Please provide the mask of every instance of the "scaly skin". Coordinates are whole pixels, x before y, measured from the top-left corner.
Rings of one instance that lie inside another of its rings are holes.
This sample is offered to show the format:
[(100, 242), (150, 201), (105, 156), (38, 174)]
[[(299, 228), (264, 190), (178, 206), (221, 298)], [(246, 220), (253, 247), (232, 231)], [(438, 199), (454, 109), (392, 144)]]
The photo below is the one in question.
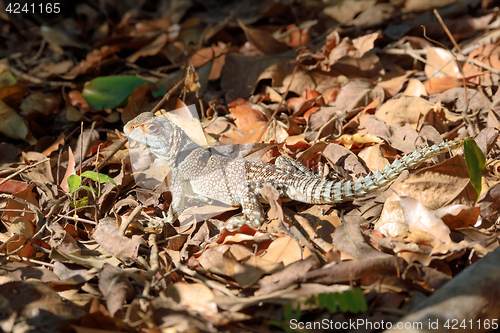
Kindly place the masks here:
[(268, 185), (275, 187), (283, 197), (311, 204), (332, 204), (355, 200), (380, 189), (400, 175), (403, 171), (411, 168), (430, 158), (461, 146), (462, 140), (454, 140), (423, 148), (407, 155), (373, 174), (353, 181), (333, 181), (323, 180), (298, 162), (283, 156), (278, 157), (275, 164), (249, 161), (242, 159), (233, 159), (222, 155), (211, 149), (204, 149), (192, 141), (182, 129), (165, 118), (146, 111), (126, 124), (124, 130), (126, 136), (145, 145), (172, 170), (172, 200), (165, 223), (173, 223), (182, 209), (186, 183), (190, 184), (194, 192), (202, 196), (220, 201), (233, 206), (242, 206), (244, 216), (233, 218), (229, 228), (234, 229), (245, 223), (258, 229), (265, 219), (264, 212), (259, 202), (262, 197), (259, 191), (263, 186)]

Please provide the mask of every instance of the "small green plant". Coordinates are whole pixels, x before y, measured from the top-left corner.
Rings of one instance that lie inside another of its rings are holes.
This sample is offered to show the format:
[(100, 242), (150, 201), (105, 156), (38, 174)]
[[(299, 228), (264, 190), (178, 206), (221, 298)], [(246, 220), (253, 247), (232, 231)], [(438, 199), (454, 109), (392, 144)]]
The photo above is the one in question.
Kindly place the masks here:
[(300, 304), (297, 304), (297, 308), (295, 309), (294, 310), (292, 304), (289, 303), (285, 305), (284, 310), (284, 321), (282, 322), (273, 320), (269, 321), (268, 320), (268, 324), (272, 325), (281, 329), (286, 332), (293, 333), (297, 332), (297, 331), (291, 328), (289, 324), (292, 320), (298, 321), (299, 320), (301, 315), (301, 311)]
[(469, 173), (471, 183), (476, 190), (479, 199), (482, 187), (482, 173), (485, 169), (486, 163), (485, 157), (480, 149), (474, 140), (470, 138), (466, 138), (464, 141), (464, 152), (466, 163)]
[(310, 304), (311, 308), (314, 305), (321, 309), (327, 309), (330, 313), (334, 313), (338, 311), (345, 313), (351, 313), (355, 314), (367, 311), (367, 304), (361, 288), (354, 288), (351, 290), (349, 290), (342, 293), (327, 293), (321, 294), (314, 296), (305, 303)]
[[(363, 292), (361, 288), (354, 288), (341, 293), (325, 293), (312, 296), (304, 303), (310, 306), (310, 310), (319, 309), (325, 309), (331, 313), (335, 313), (339, 311), (345, 313), (351, 313), (356, 314), (367, 311), (368, 307)], [(290, 333), (297, 332), (290, 323), (298, 323), (301, 316), (301, 311), (300, 304), (298, 304), (295, 310), (291, 304), (286, 304), (284, 308), (283, 322), (274, 321), (268, 321), (268, 323)]]
[(88, 178), (101, 184), (104, 183), (111, 183), (117, 186), (113, 179), (108, 176), (104, 174), (91, 171), (86, 171), (79, 175), (72, 175), (68, 177), (68, 187), (70, 192), (73, 196), (73, 201), (71, 204), (71, 208), (77, 208), (82, 207), (86, 205), (88, 201), (88, 197), (86, 196), (76, 201), (76, 191), (80, 188), (86, 189), (88, 191), (94, 191), (95, 195), (100, 195), (96, 188), (91, 188), (85, 185), (81, 186), (82, 181), (83, 177)]

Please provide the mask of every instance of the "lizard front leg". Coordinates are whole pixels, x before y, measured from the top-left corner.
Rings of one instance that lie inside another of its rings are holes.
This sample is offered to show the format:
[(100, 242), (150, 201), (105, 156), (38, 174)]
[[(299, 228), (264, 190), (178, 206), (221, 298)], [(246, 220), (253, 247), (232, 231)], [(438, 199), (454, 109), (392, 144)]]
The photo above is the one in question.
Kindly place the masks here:
[(177, 219), (179, 214), (183, 208), (185, 195), (184, 196), (185, 188), (184, 180), (177, 181), (173, 180), (175, 179), (173, 176), (172, 186), (171, 184), (170, 188), (172, 195), (172, 200), (169, 207), (166, 215), (162, 211), (163, 217), (150, 217), (142, 211), (141, 213), (145, 218), (149, 220), (149, 226), (154, 228), (163, 227), (166, 223), (170, 224), (174, 223)]
[(174, 223), (178, 217), (182, 210), (184, 206), (185, 194), (185, 180), (180, 178), (178, 172), (173, 171), (172, 176), (172, 184), (170, 188), (172, 195), (172, 200), (168, 210), (166, 218), (163, 220), (167, 223)]

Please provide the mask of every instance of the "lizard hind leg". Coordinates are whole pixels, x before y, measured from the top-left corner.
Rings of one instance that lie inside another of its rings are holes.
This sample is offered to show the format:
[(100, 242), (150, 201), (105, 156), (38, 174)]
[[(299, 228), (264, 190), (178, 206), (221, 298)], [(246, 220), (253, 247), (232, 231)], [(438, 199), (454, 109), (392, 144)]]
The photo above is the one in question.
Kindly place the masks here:
[(289, 157), (281, 155), (276, 158), (275, 165), (280, 168), (288, 171), (289, 172), (298, 172), (306, 176), (311, 177), (319, 177), (319, 176), (310, 170), (301, 163)]
[(251, 227), (258, 229), (262, 224), (265, 220), (265, 215), (261, 205), (256, 195), (250, 192), (251, 191), (246, 191), (241, 197), (241, 203), (243, 215), (234, 216), (228, 220), (228, 230), (235, 230), (239, 228), (244, 224), (246, 224)]

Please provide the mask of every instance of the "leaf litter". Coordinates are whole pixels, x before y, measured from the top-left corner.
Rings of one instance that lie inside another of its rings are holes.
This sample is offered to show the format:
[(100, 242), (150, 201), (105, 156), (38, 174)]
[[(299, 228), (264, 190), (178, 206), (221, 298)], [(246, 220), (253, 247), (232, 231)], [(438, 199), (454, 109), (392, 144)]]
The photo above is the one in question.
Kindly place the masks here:
[[(64, 20), (25, 30), (2, 15), (0, 75), (0, 302), (2, 331), (121, 332), (205, 331), (302, 331), (291, 325), (300, 321), (305, 329), (318, 328), (325, 318), (333, 327), (361, 319), (375, 323), (428, 321), (428, 316), (439, 316), (441, 327), (455, 320), (474, 330), (493, 328), (499, 316), (498, 293), (499, 153), (499, 108), (498, 9), (494, 2), (472, 0), (423, 2), (411, 1), (275, 2), (228, 1), (214, 7), (191, 1), (82, 4)], [(245, 226), (229, 232), (224, 225), (241, 211), (221, 206), (215, 201), (194, 203), (179, 219), (183, 223), (160, 227), (140, 214), (161, 217), (171, 201), (166, 171), (155, 166), (148, 153), (126, 142), (122, 125), (144, 111), (177, 110), (171, 117), (200, 143), (232, 156), (273, 163), (279, 155), (289, 156), (325, 178), (356, 180), (421, 147), (457, 138), (474, 137), (476, 161), (486, 156), (481, 166), (469, 166), (462, 148), (426, 161), (413, 170), (403, 172), (392, 184), (362, 199), (335, 205), (311, 205), (283, 200), (272, 187), (262, 189), (268, 221), (258, 230)], [(388, 326), (370, 329), (363, 326), (364, 331), (381, 332)], [(196, 115), (186, 106), (196, 105)]]

